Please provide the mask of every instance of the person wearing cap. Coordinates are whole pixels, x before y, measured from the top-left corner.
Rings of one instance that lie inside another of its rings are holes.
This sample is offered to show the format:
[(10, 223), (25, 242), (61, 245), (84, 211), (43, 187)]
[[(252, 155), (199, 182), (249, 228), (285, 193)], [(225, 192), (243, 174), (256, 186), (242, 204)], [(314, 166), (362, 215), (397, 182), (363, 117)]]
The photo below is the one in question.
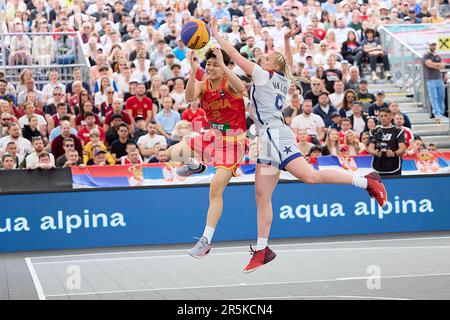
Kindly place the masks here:
[(176, 46), (172, 51), (176, 58), (177, 59), (181, 62), (182, 61), (185, 59), (188, 51), (188, 49), (184, 44), (179, 35), (176, 40), (177, 40), (176, 44), (177, 44)]
[(408, 15), (410, 19), (410, 22), (414, 24), (422, 23), (422, 20), (416, 16), (416, 12), (415, 9), (411, 8), (408, 11)]
[(331, 115), (335, 112), (337, 112), (337, 109), (332, 105), (331, 104), (329, 99), (328, 92), (324, 91), (322, 91), (319, 95), (318, 100), (319, 100), (318, 104), (314, 107), (314, 111), (313, 109), (314, 114), (318, 115), (322, 118), (326, 128), (327, 128), (332, 125)]
[(437, 54), (437, 41), (433, 39), (428, 42), (428, 52), (423, 56), (424, 68), (424, 77), (426, 82), (429, 99), (431, 104), (432, 114), (437, 120), (446, 119), (444, 115), (445, 111), (445, 88), (443, 79), (443, 75), (440, 70), (445, 69), (445, 64), (442, 59), (440, 55)]
[(378, 113), (380, 109), (385, 108), (386, 108), (389, 106), (385, 101), (384, 103), (385, 95), (385, 94), (383, 90), (378, 90), (375, 97), (375, 102), (370, 105), (369, 108), (368, 112), (369, 116), (373, 116), (378, 117)]
[(166, 82), (174, 77), (173, 73), (171, 69), (171, 66), (176, 63), (177, 64), (179, 64), (179, 60), (178, 59), (177, 60), (175, 56), (172, 52), (166, 55), (166, 65), (160, 69), (158, 73), (161, 78), (162, 82)]
[(376, 100), (375, 95), (374, 95), (368, 91), (368, 83), (366, 79), (361, 79), (359, 83), (359, 87), (357, 91), (357, 100), (359, 100), (364, 105), (368, 107), (369, 106)]

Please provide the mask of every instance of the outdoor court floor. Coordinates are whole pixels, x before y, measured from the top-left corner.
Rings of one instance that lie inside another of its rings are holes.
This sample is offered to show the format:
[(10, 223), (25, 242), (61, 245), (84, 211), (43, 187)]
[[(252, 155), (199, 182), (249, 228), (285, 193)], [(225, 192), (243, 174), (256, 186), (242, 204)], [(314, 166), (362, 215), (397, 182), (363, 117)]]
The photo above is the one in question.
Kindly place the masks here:
[(195, 259), (185, 254), (190, 245), (147, 246), (36, 252), (25, 252), (0, 255), (0, 299), (179, 299), (184, 300), (207, 299), (450, 299), (450, 232), (401, 234), (322, 238), (271, 240), (271, 247), (277, 254), (276, 260), (248, 275), (241, 271), (250, 259), (248, 241), (215, 243), (210, 255), (203, 259)]

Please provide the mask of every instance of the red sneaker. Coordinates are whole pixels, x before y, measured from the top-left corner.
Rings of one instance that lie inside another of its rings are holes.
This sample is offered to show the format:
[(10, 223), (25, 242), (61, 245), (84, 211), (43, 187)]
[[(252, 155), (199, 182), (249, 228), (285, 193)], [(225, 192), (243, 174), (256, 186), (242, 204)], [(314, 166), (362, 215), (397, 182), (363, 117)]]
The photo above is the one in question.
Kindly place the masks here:
[(253, 255), (248, 265), (244, 268), (244, 273), (249, 273), (256, 270), (257, 269), (273, 260), (276, 256), (276, 255), (267, 245), (264, 249), (256, 251), (250, 245), (251, 254)]
[(386, 203), (387, 201), (387, 192), (384, 186), (378, 173), (374, 171), (370, 173), (365, 176), (367, 179), (368, 184), (366, 189), (370, 196), (371, 197), (375, 199), (382, 208)]

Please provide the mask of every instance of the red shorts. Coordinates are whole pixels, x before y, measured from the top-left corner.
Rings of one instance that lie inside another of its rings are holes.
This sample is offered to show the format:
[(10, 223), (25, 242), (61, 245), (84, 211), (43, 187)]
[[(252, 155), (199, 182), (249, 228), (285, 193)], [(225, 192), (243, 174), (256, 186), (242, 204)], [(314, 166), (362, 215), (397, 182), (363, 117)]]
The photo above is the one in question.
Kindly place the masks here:
[(215, 129), (211, 129), (201, 135), (188, 140), (187, 143), (191, 149), (195, 152), (197, 158), (209, 165), (213, 165), (217, 168), (224, 168), (232, 171), (235, 177), (237, 167), (239, 163), (243, 158), (245, 154), (245, 134), (237, 136), (224, 136), (221, 131)]

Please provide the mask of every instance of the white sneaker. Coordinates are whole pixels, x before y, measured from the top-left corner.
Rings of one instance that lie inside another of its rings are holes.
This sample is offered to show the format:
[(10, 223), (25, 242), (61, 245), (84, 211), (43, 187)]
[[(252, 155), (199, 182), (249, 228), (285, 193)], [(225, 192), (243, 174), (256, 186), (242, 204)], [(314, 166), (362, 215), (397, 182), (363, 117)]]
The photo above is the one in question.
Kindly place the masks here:
[(386, 79), (390, 80), (392, 77), (391, 73), (388, 71), (386, 71), (385, 74)]
[(378, 80), (378, 77), (376, 72), (372, 72), (372, 81)]

